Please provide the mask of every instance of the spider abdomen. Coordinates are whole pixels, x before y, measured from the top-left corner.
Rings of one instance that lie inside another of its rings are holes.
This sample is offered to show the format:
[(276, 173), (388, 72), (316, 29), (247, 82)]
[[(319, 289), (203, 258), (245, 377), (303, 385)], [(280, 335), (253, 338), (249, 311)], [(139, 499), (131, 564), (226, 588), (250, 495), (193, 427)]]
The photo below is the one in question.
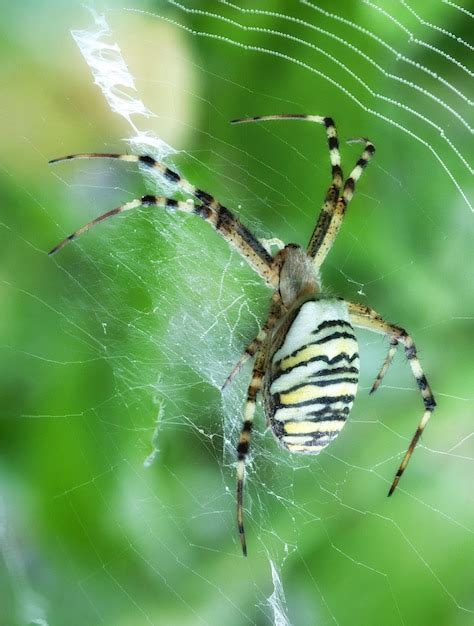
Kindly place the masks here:
[(359, 368), (358, 344), (350, 323), (346, 304), (342, 300), (330, 299), (317, 299), (304, 302), (291, 316), (286, 332), (276, 333), (271, 346), (269, 362), (264, 383), (264, 398), (266, 413), (275, 434), (281, 444), (292, 452), (317, 454), (338, 436), (349, 414), (357, 391)]

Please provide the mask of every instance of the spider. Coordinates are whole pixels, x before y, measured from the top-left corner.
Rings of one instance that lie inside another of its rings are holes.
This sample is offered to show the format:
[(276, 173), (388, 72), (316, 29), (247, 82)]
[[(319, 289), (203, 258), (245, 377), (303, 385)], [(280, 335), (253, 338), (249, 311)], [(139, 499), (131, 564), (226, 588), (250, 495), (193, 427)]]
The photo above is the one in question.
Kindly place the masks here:
[(357, 390), (359, 370), (358, 346), (353, 326), (389, 336), (390, 342), (388, 353), (370, 392), (376, 391), (394, 358), (398, 345), (402, 345), (423, 399), (424, 413), (392, 482), (388, 495), (393, 494), (436, 404), (430, 387), (422, 369), (412, 337), (402, 328), (386, 321), (370, 307), (326, 295), (321, 290), (320, 269), (338, 234), (358, 180), (376, 151), (370, 139), (360, 138), (351, 141), (365, 144), (364, 149), (349, 177), (344, 182), (335, 123), (332, 118), (313, 115), (284, 114), (252, 117), (233, 120), (234, 124), (272, 120), (303, 120), (323, 125), (326, 130), (331, 165), (332, 179), (306, 250), (295, 244), (282, 245), (273, 257), (264, 242), (255, 237), (233, 214), (217, 200), (150, 156), (103, 153), (82, 153), (55, 159), (49, 163), (82, 158), (108, 158), (137, 163), (158, 172), (195, 200), (182, 201), (162, 196), (147, 195), (110, 210), (83, 226), (54, 247), (49, 254), (53, 254), (95, 225), (116, 214), (141, 207), (157, 207), (194, 214), (208, 222), (249, 264), (273, 292), (270, 302), (268, 317), (227, 378), (222, 389), (230, 383), (248, 359), (255, 358), (237, 449), (237, 523), (243, 555), (248, 555), (243, 519), (243, 500), (245, 469), (258, 394), (262, 395), (266, 419), (279, 443), (293, 453), (318, 454), (336, 438), (348, 418)]

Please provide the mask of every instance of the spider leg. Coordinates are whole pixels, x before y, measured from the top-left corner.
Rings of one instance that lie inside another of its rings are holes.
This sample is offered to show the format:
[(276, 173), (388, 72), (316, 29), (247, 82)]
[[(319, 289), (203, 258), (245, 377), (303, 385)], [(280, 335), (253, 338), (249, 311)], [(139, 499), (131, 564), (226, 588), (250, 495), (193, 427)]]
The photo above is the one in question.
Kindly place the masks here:
[(254, 356), (265, 340), (268, 334), (262, 328), (254, 339), (250, 342), (224, 382), (221, 388), (222, 393), (233, 381), (247, 361)]
[(412, 338), (403, 328), (386, 322), (380, 315), (373, 310), (360, 304), (348, 303), (349, 314), (354, 325), (363, 328), (390, 336), (392, 340), (392, 345), (381, 372), (383, 376), (391, 361), (395, 350), (395, 342), (403, 345), (411, 369), (421, 393), (425, 409), (422, 417), (405, 454), (393, 481), (388, 494), (389, 496), (393, 494), (408, 463), (419, 439), (436, 406), (436, 402), (417, 355), (417, 351)]
[(394, 338), (390, 342), (390, 347), (384, 362), (369, 393), (372, 394), (377, 390), (381, 383), (386, 373), (392, 362), (398, 347), (398, 340)]
[(133, 200), (106, 212), (98, 217), (92, 220), (67, 237), (47, 253), (51, 256), (60, 250), (96, 225), (117, 214), (144, 206), (149, 206), (153, 205), (190, 212), (193, 212), (193, 206), (186, 202), (181, 202), (164, 197), (154, 196), (143, 196), (142, 198)]
[(318, 250), (331, 222), (332, 217), (336, 208), (337, 200), (341, 190), (343, 179), (343, 172), (341, 168), (341, 160), (339, 150), (339, 145), (335, 123), (332, 118), (324, 118), (324, 124), (326, 128), (331, 165), (332, 181), (328, 189), (315, 226), (307, 247), (307, 253), (309, 257), (313, 258)]
[[(66, 160), (71, 160), (83, 158), (108, 158), (131, 162), (136, 162), (148, 168), (158, 171), (169, 181), (175, 184), (183, 191), (195, 197), (201, 204), (188, 211), (198, 215), (204, 220), (209, 222), (222, 237), (245, 258), (250, 265), (266, 282), (269, 286), (278, 287), (278, 271), (273, 262), (273, 258), (258, 239), (225, 207), (211, 195), (193, 185), (165, 165), (148, 156), (143, 156), (108, 153), (101, 154), (95, 153), (82, 153), (54, 159), (49, 164), (57, 163)], [(95, 224), (91, 223), (86, 230)], [(176, 207), (181, 210), (179, 203)], [(107, 215), (101, 219), (106, 219)], [(77, 236), (82, 233), (78, 232)]]
[(232, 382), (243, 366), (248, 360), (254, 356), (264, 343), (269, 331), (272, 329), (279, 318), (281, 309), (281, 297), (279, 291), (275, 291), (272, 297), (269, 314), (267, 320), (260, 330), (255, 338), (248, 344), (239, 360), (234, 367), (225, 381), (221, 388), (222, 392)]
[(342, 194), (337, 201), (334, 211), (331, 216), (330, 221), (324, 233), (319, 240), (319, 246), (313, 252), (314, 265), (317, 269), (321, 266), (333, 244), (341, 227), (346, 211), (347, 207), (353, 196), (356, 184), (361, 176), (363, 171), (375, 153), (375, 146), (367, 139), (362, 139), (351, 140), (351, 142), (360, 142), (365, 143), (365, 148), (356, 165), (344, 183)]
[(283, 114), (275, 115), (259, 116), (234, 120), (230, 123), (237, 124), (273, 120), (296, 120), (313, 122), (324, 125), (326, 129), (332, 173), (332, 182), (327, 191), (324, 203), (321, 209), (313, 232), (310, 239), (307, 250), (309, 256), (314, 257), (330, 224), (342, 186), (343, 178), (343, 174), (340, 163), (341, 163), (336, 127), (332, 118), (313, 115), (295, 114)]
[(252, 427), (255, 412), (257, 395), (261, 391), (264, 372), (263, 366), (265, 359), (265, 351), (261, 350), (256, 360), (247, 394), (247, 398), (244, 411), (243, 422), (237, 448), (237, 522), (243, 555), (247, 557), (247, 550), (244, 526), (243, 521), (243, 499), (245, 472), (245, 465), (248, 454)]

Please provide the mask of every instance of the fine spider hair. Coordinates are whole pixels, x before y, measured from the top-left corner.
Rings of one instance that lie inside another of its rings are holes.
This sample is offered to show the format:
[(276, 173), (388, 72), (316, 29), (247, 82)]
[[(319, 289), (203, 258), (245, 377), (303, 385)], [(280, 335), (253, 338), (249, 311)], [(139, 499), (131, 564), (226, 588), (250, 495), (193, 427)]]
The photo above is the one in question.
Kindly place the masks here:
[(260, 116), (233, 120), (234, 124), (272, 120), (299, 120), (317, 123), (325, 126), (330, 158), (332, 179), (306, 250), (295, 244), (287, 244), (272, 256), (264, 241), (257, 238), (225, 207), (211, 195), (190, 183), (165, 165), (146, 155), (83, 153), (55, 159), (49, 163), (82, 158), (107, 158), (138, 163), (161, 174), (181, 191), (195, 198), (183, 201), (161, 196), (147, 195), (112, 209), (88, 223), (55, 246), (49, 254), (53, 254), (97, 224), (116, 214), (141, 207), (157, 207), (194, 214), (208, 222), (249, 264), (273, 292), (267, 318), (224, 383), (222, 390), (231, 382), (248, 359), (255, 358), (244, 410), (243, 421), (237, 448), (237, 521), (243, 556), (248, 555), (243, 520), (243, 497), (246, 459), (248, 455), (257, 397), (261, 393), (267, 421), (280, 444), (291, 452), (318, 454), (339, 434), (347, 419), (357, 391), (359, 368), (358, 344), (353, 329), (353, 325), (390, 337), (390, 346), (387, 356), (370, 392), (375, 392), (380, 385), (395, 355), (398, 345), (402, 345), (423, 400), (424, 412), (390, 487), (388, 496), (394, 492), (436, 404), (430, 387), (422, 369), (412, 337), (401, 327), (387, 322), (376, 312), (369, 307), (325, 295), (321, 290), (320, 269), (337, 236), (358, 181), (375, 152), (375, 147), (369, 139), (359, 138), (350, 141), (364, 144), (363, 152), (348, 177), (344, 180), (335, 123), (332, 118), (313, 115), (285, 114)]

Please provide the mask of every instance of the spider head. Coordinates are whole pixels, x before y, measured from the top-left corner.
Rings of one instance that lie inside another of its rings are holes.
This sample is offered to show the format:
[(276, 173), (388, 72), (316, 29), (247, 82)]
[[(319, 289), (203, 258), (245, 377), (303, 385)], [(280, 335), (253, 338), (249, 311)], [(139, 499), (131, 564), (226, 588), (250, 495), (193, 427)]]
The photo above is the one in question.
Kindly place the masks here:
[(278, 253), (276, 259), (280, 265), (279, 284), (280, 293), (284, 304), (287, 308), (291, 307), (293, 303), (303, 295), (319, 293), (320, 289), (320, 284), (319, 277), (314, 270), (312, 261), (301, 247), (296, 244), (287, 244), (285, 248)]

